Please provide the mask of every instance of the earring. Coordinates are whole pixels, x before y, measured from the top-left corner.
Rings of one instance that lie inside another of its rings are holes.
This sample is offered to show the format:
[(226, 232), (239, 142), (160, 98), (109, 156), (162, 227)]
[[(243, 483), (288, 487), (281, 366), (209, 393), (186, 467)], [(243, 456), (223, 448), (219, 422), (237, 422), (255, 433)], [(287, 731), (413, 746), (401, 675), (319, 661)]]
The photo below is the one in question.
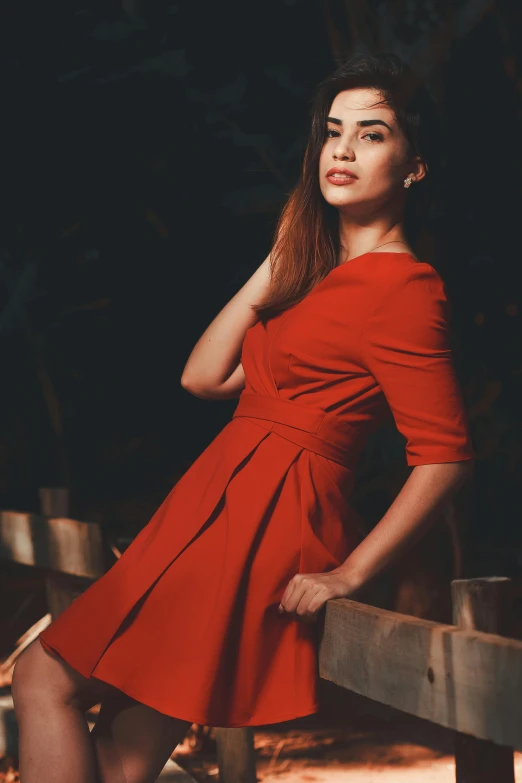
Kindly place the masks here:
[(405, 188), (409, 188), (413, 180), (412, 179), (409, 175), (404, 181), (404, 186)]

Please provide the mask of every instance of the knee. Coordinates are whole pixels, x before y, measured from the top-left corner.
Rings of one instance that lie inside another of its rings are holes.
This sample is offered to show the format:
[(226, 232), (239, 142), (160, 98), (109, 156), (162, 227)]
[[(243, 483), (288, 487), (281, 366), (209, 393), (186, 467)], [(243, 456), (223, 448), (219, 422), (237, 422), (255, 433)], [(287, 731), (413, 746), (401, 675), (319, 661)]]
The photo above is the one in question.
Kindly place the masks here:
[(11, 688), (14, 705), (17, 715), (21, 713), (29, 703), (34, 704), (36, 700), (48, 690), (49, 680), (45, 675), (45, 653), (38, 639), (36, 639), (21, 653), (14, 665)]
[(22, 708), (31, 689), (33, 677), (33, 668), (32, 656), (30, 653), (30, 646), (20, 654), (15, 663), (12, 675), (11, 691), (15, 708), (17, 712)]

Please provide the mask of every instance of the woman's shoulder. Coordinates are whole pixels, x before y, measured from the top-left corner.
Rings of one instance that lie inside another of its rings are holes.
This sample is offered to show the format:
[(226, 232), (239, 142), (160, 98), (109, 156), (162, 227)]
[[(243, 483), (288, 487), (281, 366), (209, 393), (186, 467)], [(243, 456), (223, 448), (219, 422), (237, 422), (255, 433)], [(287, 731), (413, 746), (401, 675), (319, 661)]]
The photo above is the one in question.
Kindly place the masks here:
[(383, 291), (391, 290), (411, 282), (419, 282), (423, 281), (429, 286), (443, 286), (443, 281), (440, 274), (433, 265), (410, 252), (403, 252), (373, 253), (372, 263), (363, 265), (364, 274), (372, 281), (379, 284)]
[(401, 313), (405, 315), (415, 312), (421, 317), (429, 311), (446, 307), (448, 298), (444, 282), (440, 274), (433, 265), (409, 253), (390, 253), (386, 257), (381, 256), (374, 265), (367, 265), (364, 272), (369, 276), (367, 281), (373, 302), (373, 313), (388, 313), (392, 319)]

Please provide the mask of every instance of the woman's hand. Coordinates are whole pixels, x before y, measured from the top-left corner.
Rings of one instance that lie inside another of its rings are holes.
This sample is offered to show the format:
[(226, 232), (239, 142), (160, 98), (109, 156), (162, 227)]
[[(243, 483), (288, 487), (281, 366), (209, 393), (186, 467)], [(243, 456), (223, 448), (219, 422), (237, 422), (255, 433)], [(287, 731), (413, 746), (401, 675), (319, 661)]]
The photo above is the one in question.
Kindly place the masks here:
[(358, 590), (359, 586), (347, 571), (343, 571), (338, 568), (326, 573), (298, 574), (294, 575), (288, 584), (282, 596), (278, 611), (294, 614), (305, 622), (315, 622), (318, 617), (318, 613), (327, 600), (342, 597), (350, 597)]

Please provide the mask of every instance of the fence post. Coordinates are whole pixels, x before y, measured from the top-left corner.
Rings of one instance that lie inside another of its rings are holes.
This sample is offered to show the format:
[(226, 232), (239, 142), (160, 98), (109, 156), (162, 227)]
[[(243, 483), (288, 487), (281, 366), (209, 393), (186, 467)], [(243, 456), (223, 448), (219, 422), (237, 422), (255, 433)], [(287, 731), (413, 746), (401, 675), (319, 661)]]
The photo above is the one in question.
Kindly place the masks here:
[[(92, 580), (84, 577), (48, 571), (45, 576), (45, 585), (47, 605), (53, 620), (66, 609), (79, 594), (92, 584)], [(58, 487), (39, 488), (40, 512), (44, 517), (69, 517), (69, 488)]]
[[(453, 580), (451, 584), (453, 613), (453, 624), (467, 630), (476, 630), (506, 636), (510, 636), (512, 617), (512, 579), (501, 577), (489, 577), (489, 578)], [(515, 783), (513, 748), (503, 746), (462, 733), (456, 732), (455, 740), (456, 783), (501, 783)], [(475, 676), (480, 677), (482, 673), (478, 671)]]
[(220, 783), (256, 783), (256, 768), (253, 730), (251, 727), (233, 728), (220, 727), (215, 729), (217, 749), (217, 758)]

